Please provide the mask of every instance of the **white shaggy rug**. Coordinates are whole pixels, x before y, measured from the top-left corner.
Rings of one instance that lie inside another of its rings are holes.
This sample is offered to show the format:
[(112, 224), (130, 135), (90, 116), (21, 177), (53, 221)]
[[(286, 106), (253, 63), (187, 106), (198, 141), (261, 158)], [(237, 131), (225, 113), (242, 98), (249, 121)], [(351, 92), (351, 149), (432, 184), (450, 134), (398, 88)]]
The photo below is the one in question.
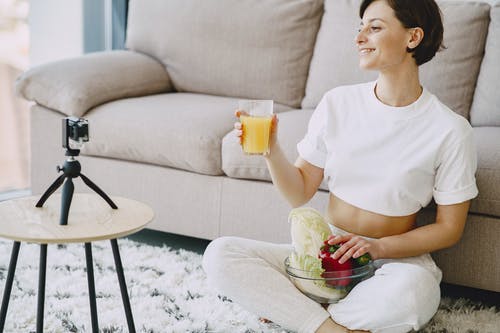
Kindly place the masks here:
[[(124, 239), (118, 240), (137, 331), (147, 333), (171, 332), (280, 333), (286, 331), (273, 324), (262, 324), (255, 315), (250, 314), (234, 303), (211, 290), (207, 286), (201, 264), (201, 255), (187, 251), (174, 251), (167, 247), (154, 247)], [(46, 332), (91, 332), (90, 316), (83, 244), (71, 244), (66, 246), (48, 245), (46, 294), (44, 326)], [(5, 326), (5, 333), (35, 332), (36, 316), (39, 246), (32, 244), (21, 244), (20, 253)], [(100, 331), (107, 333), (128, 331), (109, 241), (93, 243), (94, 270)], [(500, 333), (500, 309), (488, 308), (463, 300), (443, 299), (439, 311), (423, 332)], [(10, 257), (12, 242), (0, 241), (0, 292), (3, 293)]]

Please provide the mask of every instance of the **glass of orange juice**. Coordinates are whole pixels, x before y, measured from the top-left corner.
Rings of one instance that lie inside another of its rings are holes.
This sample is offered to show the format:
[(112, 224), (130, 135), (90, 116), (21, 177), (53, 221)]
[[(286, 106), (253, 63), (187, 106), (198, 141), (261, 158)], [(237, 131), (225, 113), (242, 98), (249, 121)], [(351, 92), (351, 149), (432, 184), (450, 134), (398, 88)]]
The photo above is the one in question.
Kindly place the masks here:
[(269, 153), (270, 149), (269, 143), (273, 113), (273, 100), (240, 100), (238, 104), (238, 109), (246, 112), (248, 115), (241, 115), (240, 118), (243, 133), (242, 138), (242, 147), (244, 152), (248, 154), (256, 154), (265, 155)]

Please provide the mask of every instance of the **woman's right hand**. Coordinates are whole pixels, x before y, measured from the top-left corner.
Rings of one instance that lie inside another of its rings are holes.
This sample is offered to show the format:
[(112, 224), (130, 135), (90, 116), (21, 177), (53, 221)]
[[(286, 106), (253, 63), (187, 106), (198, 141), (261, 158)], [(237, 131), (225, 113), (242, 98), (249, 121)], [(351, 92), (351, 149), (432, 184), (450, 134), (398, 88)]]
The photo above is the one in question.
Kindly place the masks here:
[(238, 118), (238, 121), (234, 123), (235, 134), (238, 141), (241, 146), (243, 142), (243, 127), (239, 119), (241, 115), (247, 115), (247, 113), (245, 111), (241, 110), (236, 110), (235, 113), (236, 118)]
[[(238, 141), (240, 145), (242, 145), (244, 128), (239, 120), (240, 116), (244, 115), (242, 116), (248, 115), (245, 111), (241, 110), (236, 110), (235, 115), (238, 119), (238, 121), (234, 123), (235, 134)], [(272, 154), (273, 147), (277, 145), (277, 141), (278, 119), (276, 114), (273, 114), (272, 122), (271, 123), (270, 146), (270, 151)]]

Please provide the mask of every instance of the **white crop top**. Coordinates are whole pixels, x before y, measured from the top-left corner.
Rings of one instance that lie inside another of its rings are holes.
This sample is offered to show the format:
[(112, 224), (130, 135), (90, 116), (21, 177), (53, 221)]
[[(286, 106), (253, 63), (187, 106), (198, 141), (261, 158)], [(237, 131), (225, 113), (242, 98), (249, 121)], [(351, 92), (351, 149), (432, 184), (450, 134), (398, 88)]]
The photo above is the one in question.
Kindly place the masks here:
[(445, 205), (459, 203), (474, 198), (478, 193), (475, 178), (477, 159), (472, 128), (466, 119), (452, 111), (425, 89), (417, 101), (406, 107), (392, 107), (384, 104), (377, 99), (374, 90), (376, 82), (334, 88), (325, 94), (311, 117), (306, 135), (297, 146), (300, 157), (318, 167), (323, 168), (330, 192), (341, 199), (359, 208), (388, 216), (403, 216), (412, 214), (429, 204), (433, 196), (437, 204)]

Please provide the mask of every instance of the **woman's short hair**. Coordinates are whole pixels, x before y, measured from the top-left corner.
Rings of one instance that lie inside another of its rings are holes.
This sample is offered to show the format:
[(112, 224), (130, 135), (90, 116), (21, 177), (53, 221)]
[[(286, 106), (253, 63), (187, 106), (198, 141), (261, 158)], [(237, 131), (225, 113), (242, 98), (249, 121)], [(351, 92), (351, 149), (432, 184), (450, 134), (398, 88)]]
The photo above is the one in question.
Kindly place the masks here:
[(434, 0), (363, 0), (360, 6), (359, 14), (361, 19), (368, 6), (375, 1), (385, 1), (394, 11), (396, 16), (405, 28), (412, 28), (419, 27), (423, 29), (424, 33), (423, 41), (414, 49), (407, 48), (407, 51), (413, 53), (413, 57), (418, 65), (424, 64), (433, 58), (437, 51), (445, 47), (442, 45), (443, 39), (443, 26), (441, 12), (438, 6)]

